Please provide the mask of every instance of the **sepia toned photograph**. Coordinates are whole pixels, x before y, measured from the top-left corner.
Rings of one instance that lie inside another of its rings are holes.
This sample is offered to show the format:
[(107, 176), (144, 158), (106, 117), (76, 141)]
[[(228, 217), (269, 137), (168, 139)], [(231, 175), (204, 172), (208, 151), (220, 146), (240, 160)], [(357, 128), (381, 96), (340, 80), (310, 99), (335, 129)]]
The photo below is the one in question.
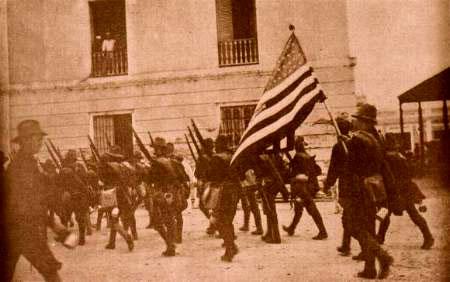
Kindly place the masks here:
[(450, 281), (450, 15), (450, 1), (444, 0), (0, 0), (0, 281), (106, 281), (210, 281), (214, 282), (293, 281)]

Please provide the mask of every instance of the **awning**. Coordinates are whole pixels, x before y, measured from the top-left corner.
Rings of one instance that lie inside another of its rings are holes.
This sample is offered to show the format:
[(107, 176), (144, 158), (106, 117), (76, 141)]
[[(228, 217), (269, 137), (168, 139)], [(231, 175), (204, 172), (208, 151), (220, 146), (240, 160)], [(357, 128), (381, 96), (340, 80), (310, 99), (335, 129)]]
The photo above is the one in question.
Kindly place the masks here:
[(418, 102), (439, 101), (446, 100), (450, 100), (450, 67), (417, 85), (404, 93), (398, 96), (401, 105), (403, 103)]

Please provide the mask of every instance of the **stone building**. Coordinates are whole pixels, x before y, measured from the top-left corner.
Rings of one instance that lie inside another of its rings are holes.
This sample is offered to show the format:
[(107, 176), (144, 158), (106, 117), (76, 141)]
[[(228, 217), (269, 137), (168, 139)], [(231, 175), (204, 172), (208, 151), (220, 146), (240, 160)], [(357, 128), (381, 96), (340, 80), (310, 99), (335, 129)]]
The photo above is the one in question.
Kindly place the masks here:
[[(255, 0), (198, 0), (194, 1), (160, 0), (0, 0), (0, 63), (2, 71), (0, 75), (2, 111), (2, 148), (8, 152), (18, 123), (25, 119), (36, 119), (63, 152), (71, 148), (88, 148), (87, 134), (91, 134), (101, 151), (105, 151), (108, 142), (121, 145), (128, 153), (133, 149), (132, 125), (143, 139), (144, 143), (149, 143), (147, 131), (173, 142), (185, 153), (184, 134), (191, 118), (195, 120), (205, 136), (215, 136), (220, 131), (233, 137), (233, 142), (237, 142), (259, 98), (289, 35), (288, 25), (292, 24), (308, 59), (314, 68), (333, 112), (352, 112), (356, 103), (352, 62), (350, 57), (345, 1), (311, 0), (289, 0), (277, 1)], [(325, 125), (312, 126), (312, 121), (327, 117), (325, 108), (319, 104), (298, 133), (307, 134), (307, 139), (322, 160), (329, 157), (329, 148), (335, 140), (332, 128)]]

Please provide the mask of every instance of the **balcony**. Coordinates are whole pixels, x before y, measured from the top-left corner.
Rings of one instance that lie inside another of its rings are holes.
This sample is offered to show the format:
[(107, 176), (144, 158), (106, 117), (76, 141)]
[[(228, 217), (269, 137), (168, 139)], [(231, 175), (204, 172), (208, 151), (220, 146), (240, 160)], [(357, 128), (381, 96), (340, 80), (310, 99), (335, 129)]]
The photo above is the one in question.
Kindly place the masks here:
[(257, 38), (249, 38), (247, 39), (236, 39), (218, 42), (219, 64), (220, 67), (231, 66), (243, 65), (256, 64), (258, 63), (258, 57)]
[(125, 75), (128, 73), (127, 54), (127, 49), (120, 49), (113, 51), (92, 51), (92, 76), (95, 77), (116, 76), (121, 75)]

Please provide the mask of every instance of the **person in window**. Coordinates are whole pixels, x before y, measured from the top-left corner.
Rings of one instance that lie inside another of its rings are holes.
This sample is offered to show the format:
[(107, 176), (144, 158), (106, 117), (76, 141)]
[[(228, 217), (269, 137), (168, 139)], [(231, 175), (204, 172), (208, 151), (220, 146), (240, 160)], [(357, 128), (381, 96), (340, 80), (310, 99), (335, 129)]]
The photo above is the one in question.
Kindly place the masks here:
[(112, 73), (113, 71), (113, 66), (114, 52), (116, 48), (116, 41), (112, 36), (110, 32), (109, 31), (105, 33), (104, 39), (103, 39), (101, 48), (102, 54), (104, 58), (104, 62), (103, 67), (104, 65), (103, 71), (105, 74)]

